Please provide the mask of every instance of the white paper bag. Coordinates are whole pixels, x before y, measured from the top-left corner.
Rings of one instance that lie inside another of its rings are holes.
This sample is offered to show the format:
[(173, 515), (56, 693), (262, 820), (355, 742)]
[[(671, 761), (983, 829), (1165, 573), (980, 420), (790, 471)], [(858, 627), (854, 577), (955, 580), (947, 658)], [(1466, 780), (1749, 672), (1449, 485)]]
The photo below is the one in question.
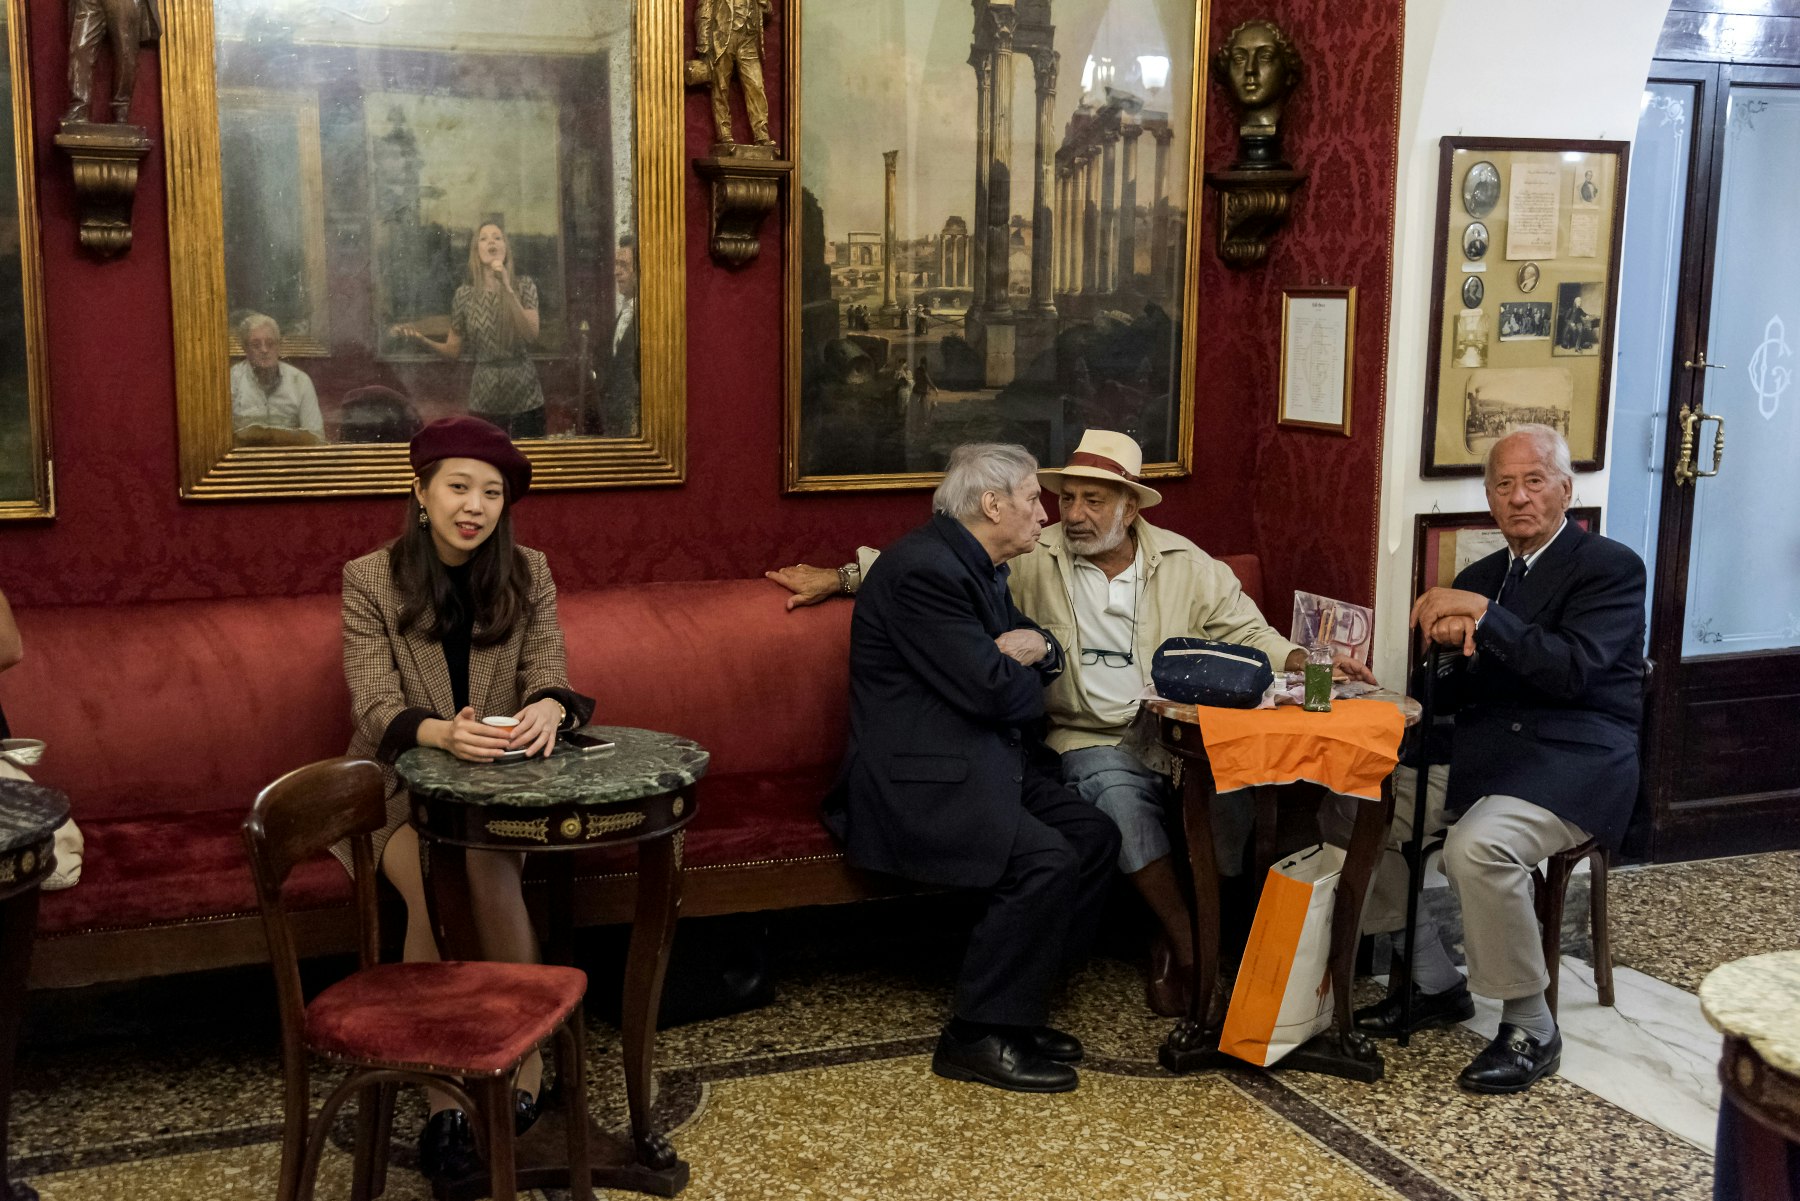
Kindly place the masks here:
[(1330, 1026), (1333, 1017), (1329, 961), (1333, 910), (1346, 853), (1340, 848), (1322, 843), (1272, 866), (1264, 886), (1220, 1038), (1220, 1050), (1254, 1064), (1267, 1067)]

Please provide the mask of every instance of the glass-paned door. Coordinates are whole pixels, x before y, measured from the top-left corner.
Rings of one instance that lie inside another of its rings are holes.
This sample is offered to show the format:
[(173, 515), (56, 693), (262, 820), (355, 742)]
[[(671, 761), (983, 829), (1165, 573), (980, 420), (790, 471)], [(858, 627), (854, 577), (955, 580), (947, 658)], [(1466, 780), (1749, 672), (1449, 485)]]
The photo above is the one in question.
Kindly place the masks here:
[(1800, 390), (1794, 386), (1800, 371), (1800, 209), (1800, 90), (1733, 82), (1727, 92), (1706, 369), (1702, 377), (1703, 412), (1686, 416), (1682, 429), (1694, 429), (1693, 458), (1699, 471), (1713, 470), (1713, 449), (1722, 434), (1726, 450), (1716, 475), (1695, 479), (1688, 584), (1681, 645), (1683, 657), (1782, 650), (1800, 646)]

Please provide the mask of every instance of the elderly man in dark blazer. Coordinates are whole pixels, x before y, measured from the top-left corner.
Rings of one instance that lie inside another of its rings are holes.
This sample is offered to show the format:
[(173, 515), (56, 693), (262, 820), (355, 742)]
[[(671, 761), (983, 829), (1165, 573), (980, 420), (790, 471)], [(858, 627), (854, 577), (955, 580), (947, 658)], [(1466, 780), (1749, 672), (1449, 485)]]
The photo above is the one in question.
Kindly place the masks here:
[[(1549, 426), (1520, 427), (1492, 446), (1486, 468), (1487, 500), (1508, 546), (1467, 567), (1449, 588), (1433, 588), (1415, 602), (1411, 619), (1434, 643), (1463, 651), (1441, 689), (1456, 712), (1447, 809), (1467, 809), (1448, 834), (1443, 864), (1463, 910), (1469, 977), (1466, 987), (1427, 922), (1415, 931), (1415, 1026), (1464, 1019), (1473, 1013), (1470, 989), (1504, 1004), (1499, 1034), (1461, 1074), (1459, 1084), (1476, 1093), (1517, 1093), (1558, 1068), (1563, 1041), (1545, 999), (1547, 981), (1529, 875), (1537, 862), (1592, 837), (1615, 849), (1623, 838), (1637, 792), (1639, 728), (1642, 710), (1645, 566), (1632, 549), (1567, 522), (1573, 477), (1567, 443)], [(1358, 1026), (1371, 1034), (1399, 1033), (1398, 996), (1358, 1013)]]
[(1049, 994), (1058, 976), (1087, 953), (1108, 887), (1120, 837), (1111, 819), (1060, 785), (1054, 757), (1037, 741), (1044, 716), (1044, 683), (1062, 670), (1062, 651), (1051, 637), (1019, 612), (1008, 593), (1006, 560), (1031, 551), (1046, 519), (1033, 457), (1016, 445), (974, 444), (956, 448), (933, 500), (934, 518), (884, 551), (859, 590), (851, 641), (851, 732), (843, 776), (826, 813), (855, 865), (932, 885), (982, 890), (987, 906), (970, 937), (949, 1022), (940, 1038), (932, 1070), (945, 1077), (1026, 1092), (1059, 1092), (1076, 1088), (1080, 1042), (1047, 1026)]

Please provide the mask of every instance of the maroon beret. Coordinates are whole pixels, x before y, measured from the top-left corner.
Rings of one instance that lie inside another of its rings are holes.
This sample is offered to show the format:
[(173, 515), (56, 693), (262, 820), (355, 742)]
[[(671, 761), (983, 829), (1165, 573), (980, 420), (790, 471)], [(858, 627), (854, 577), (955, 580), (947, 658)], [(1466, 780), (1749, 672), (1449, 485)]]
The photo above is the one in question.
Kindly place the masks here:
[(498, 470), (508, 485), (510, 502), (515, 502), (528, 491), (532, 475), (532, 465), (501, 429), (489, 422), (475, 416), (453, 416), (432, 421), (412, 437), (409, 447), (409, 460), (416, 475), (432, 464), (448, 458), (468, 458), (487, 463)]

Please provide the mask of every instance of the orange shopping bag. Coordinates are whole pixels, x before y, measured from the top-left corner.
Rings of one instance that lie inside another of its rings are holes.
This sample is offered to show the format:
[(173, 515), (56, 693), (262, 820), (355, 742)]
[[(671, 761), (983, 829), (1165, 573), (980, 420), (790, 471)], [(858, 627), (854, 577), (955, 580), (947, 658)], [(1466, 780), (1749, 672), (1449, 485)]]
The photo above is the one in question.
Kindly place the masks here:
[(1260, 1066), (1269, 1066), (1325, 1029), (1332, 1021), (1332, 991), (1328, 974), (1332, 915), (1345, 855), (1343, 849), (1323, 843), (1282, 861), (1270, 869), (1257, 909), (1220, 1038), (1220, 1051)]

